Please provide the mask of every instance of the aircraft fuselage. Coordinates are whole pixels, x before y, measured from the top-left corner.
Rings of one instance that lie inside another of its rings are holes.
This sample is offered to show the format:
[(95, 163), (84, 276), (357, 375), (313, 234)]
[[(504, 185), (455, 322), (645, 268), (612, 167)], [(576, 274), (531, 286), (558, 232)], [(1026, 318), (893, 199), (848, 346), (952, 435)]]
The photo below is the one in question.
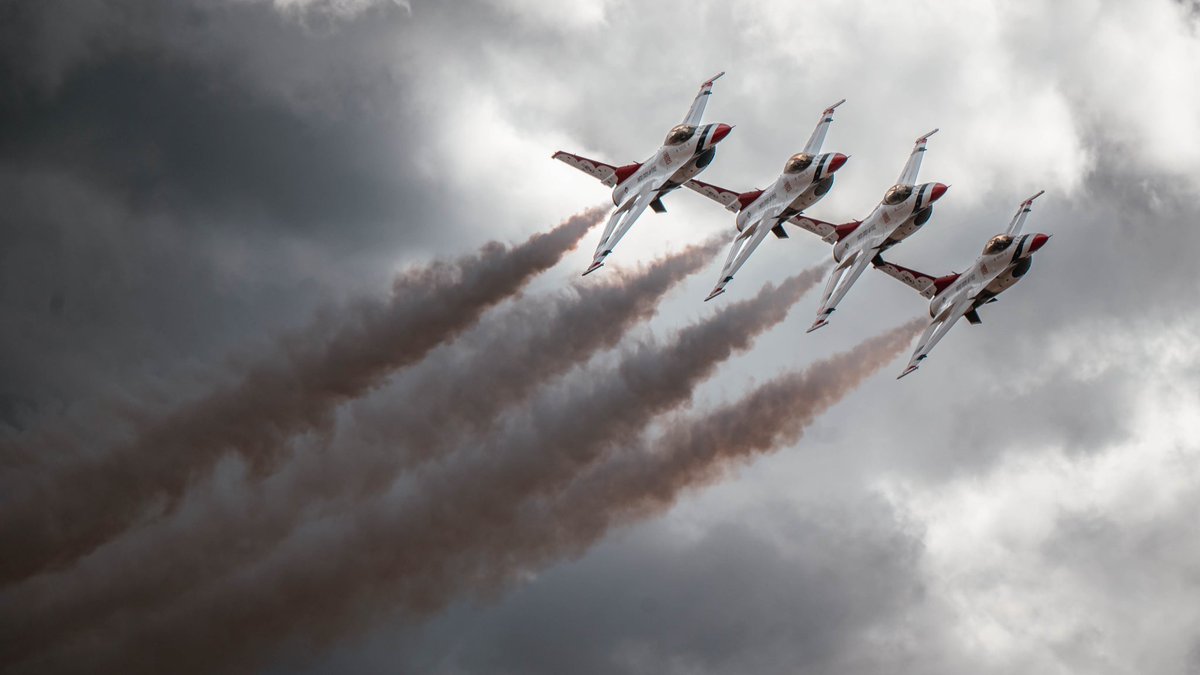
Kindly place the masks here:
[(657, 190), (659, 197), (675, 189), (705, 169), (715, 157), (717, 143), (724, 138), (732, 127), (722, 124), (707, 124), (696, 128), (695, 133), (685, 142), (675, 145), (663, 145), (629, 176), (614, 187), (612, 195), (613, 204), (619, 206), (642, 192), (648, 184)]

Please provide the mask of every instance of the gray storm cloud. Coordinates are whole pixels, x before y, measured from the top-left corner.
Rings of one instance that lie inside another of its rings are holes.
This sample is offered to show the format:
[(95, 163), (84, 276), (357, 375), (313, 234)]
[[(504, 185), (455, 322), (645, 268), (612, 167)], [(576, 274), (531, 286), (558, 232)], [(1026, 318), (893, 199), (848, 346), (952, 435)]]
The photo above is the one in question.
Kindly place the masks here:
[[(1165, 503), (1193, 444), (1136, 411), (1159, 405), (1158, 389), (1196, 390), (1196, 248), (1200, 27), (1194, 2), (1086, 0), (887, 5), (867, 2), (645, 3), (634, 13), (610, 2), (416, 3), (411, 12), (352, 0), (182, 0), (11, 0), (0, 9), (0, 231), (0, 519), (68, 464), (136, 440), (124, 408), (151, 420), (238, 379), (222, 358), (307, 324), (316, 308), (386, 286), (396, 257), (469, 254), (488, 239), (523, 241), (522, 224), (556, 222), (603, 192), (591, 179), (547, 159), (559, 147), (610, 161), (637, 160), (681, 116), (700, 79), (726, 69), (707, 112), (738, 127), (701, 179), (736, 189), (762, 185), (805, 140), (818, 109), (845, 96), (827, 146), (855, 157), (813, 216), (836, 221), (863, 216), (893, 179), (917, 132), (941, 126), (922, 175), (956, 186), (926, 231), (894, 250), (895, 262), (936, 274), (961, 269), (1006, 222), (1017, 199), (1047, 188), (1030, 226), (1056, 237), (1024, 282), (983, 313), (983, 327), (956, 326), (921, 372), (895, 386), (890, 366), (807, 429), (802, 448), (778, 452), (709, 495), (671, 501), (747, 460), (771, 439), (737, 439), (666, 466), (651, 461), (704, 419), (656, 416), (652, 434), (619, 445), (560, 489), (517, 506), (520, 528), (498, 529), (455, 560), (456, 595), (539, 577), (492, 608), (453, 605), (417, 627), (360, 617), (388, 614), (394, 579), (326, 624), (287, 619), (330, 643), (287, 640), (266, 665), (266, 673), (924, 672), (1200, 672), (1200, 615), (1184, 591), (1197, 566), (1194, 500)], [(362, 463), (389, 462), (392, 404), (424, 405), (406, 389), (467, 362), (467, 333), (333, 414), (337, 424), (278, 439), (288, 458), (273, 475), (243, 480), (235, 457), (193, 477), (175, 512), (127, 530), (71, 565), (0, 589), (0, 611), (20, 623), (16, 591), (41, 627), (64, 616), (84, 627), (78, 643), (55, 642), (45, 656), (65, 670), (99, 669), (85, 658), (157, 619), (200, 606), (210, 586), (194, 586), (161, 604), (156, 575), (185, 563), (226, 565), (218, 551), (183, 560), (222, 525), (269, 517), (253, 508), (301, 503), (297, 536), (250, 556), (312, 565), (312, 579), (367, 550), (335, 546), (360, 509), (455, 475), (449, 469), (482, 454), (472, 423), (386, 493), (365, 498), (382, 477), (341, 493), (331, 453), (360, 449)], [(826, 357), (926, 309), (909, 289), (869, 272), (831, 333), (767, 337), (703, 385), (729, 402), (788, 368)], [(635, 229), (622, 261), (729, 229), (729, 214), (686, 191)], [(762, 247), (738, 283), (781, 278), (829, 252), (803, 234)], [(206, 643), (265, 655), (272, 641), (236, 624)], [(244, 612), (255, 612), (259, 569), (217, 533), (245, 586)], [(572, 375), (528, 396), (536, 413), (587, 384)], [(837, 545), (884, 521), (910, 532), (900, 544), (881, 533), (867, 549)], [(715, 308), (663, 305), (658, 325), (677, 328)], [(669, 519), (605, 541), (605, 532), (673, 507)], [(509, 407), (495, 435), (531, 426), (525, 404)], [(155, 604), (88, 607), (142, 586)], [(528, 296), (498, 309), (530, 312), (514, 329), (532, 334), (536, 306)], [(901, 486), (886, 513), (862, 506), (884, 485)], [(300, 616), (339, 607), (324, 597), (291, 605)], [(470, 499), (484, 477), (456, 484), (451, 503)], [(714, 560), (700, 573), (695, 538), (709, 541)], [(802, 549), (816, 576), (774, 546)], [(295, 485), (318, 499), (275, 502)], [(1089, 469), (1127, 456), (1120, 476)], [(540, 572), (542, 563), (580, 554), (586, 559)], [(749, 539), (719, 536), (723, 528), (758, 533)], [(159, 671), (179, 668), (164, 646)], [(0, 538), (2, 560), (23, 552)], [(770, 338), (796, 350), (764, 350)], [(1096, 490), (1125, 498), (1089, 501)]]
[[(265, 554), (317, 507), (328, 511), (337, 497), (368, 495), (391, 484), (401, 470), (452, 450), (467, 434), (488, 432), (497, 416), (527, 399), (541, 384), (587, 360), (599, 350), (613, 347), (633, 326), (654, 314), (662, 297), (679, 282), (711, 260), (726, 238), (717, 238), (667, 256), (634, 272), (607, 275), (608, 283), (581, 283), (564, 292), (523, 299), (501, 315), (485, 318), (469, 345), (456, 344), (454, 350), (470, 354), (458, 361), (431, 357), (420, 377), (410, 378), (375, 407), (377, 413), (357, 419), (349, 439), (297, 457), (271, 481), (241, 493), (235, 505), (217, 500), (203, 513), (149, 527), (98, 551), (72, 568), (40, 576), (0, 593), (0, 633), (10, 636), (0, 653), (0, 663), (15, 661), (78, 629), (114, 613), (166, 603), (200, 583), (210, 582), (237, 566)], [(134, 567), (124, 563), (129, 559), (142, 561)]]
[(397, 279), (389, 301), (362, 304), (335, 318), (335, 326), (314, 325), (311, 335), (285, 342), (280, 361), (253, 366), (234, 387), (215, 392), (139, 430), (135, 441), (91, 460), (78, 461), (45, 478), (28, 484), (20, 495), (10, 497), (0, 518), (0, 547), (7, 552), (0, 564), (0, 582), (10, 582), (44, 569), (65, 565), (131, 525), (150, 507), (165, 500), (169, 509), (190, 485), (227, 453), (237, 453), (259, 472), (265, 473), (278, 462), (288, 436), (329, 426), (335, 407), (376, 387), (388, 373), (419, 360), (433, 348), (472, 326), (483, 312), (520, 290), (532, 277), (554, 265), (605, 213), (598, 207), (571, 218), (548, 232), (535, 235), (519, 246), (490, 243), (473, 256), (411, 270)]
[(754, 298), (724, 306), (708, 319), (681, 330), (667, 343), (647, 341), (628, 351), (615, 368), (598, 373), (584, 373), (569, 391), (549, 391), (532, 403), (529, 418), (521, 427), (484, 440), (472, 459), (421, 474), (417, 491), (397, 504), (381, 496), (312, 526), (274, 549), (269, 557), (239, 570), (219, 584), (193, 590), (166, 606), (91, 632), (21, 665), (39, 673), (69, 668), (71, 663), (88, 662), (103, 670), (157, 671), (165, 667), (203, 672), (233, 668), (262, 660), (278, 642), (301, 632), (319, 640), (342, 635), (380, 613), (398, 607), (422, 614), (440, 608), (460, 590), (475, 585), (478, 574), (462, 562), (464, 553), (506, 537), (505, 530), (519, 519), (521, 504), (556, 493), (618, 446), (634, 443), (656, 417), (689, 402), (694, 387), (709, 377), (723, 360), (750, 347), (758, 335), (782, 321), (790, 309), (823, 275), (819, 267), (767, 286)]

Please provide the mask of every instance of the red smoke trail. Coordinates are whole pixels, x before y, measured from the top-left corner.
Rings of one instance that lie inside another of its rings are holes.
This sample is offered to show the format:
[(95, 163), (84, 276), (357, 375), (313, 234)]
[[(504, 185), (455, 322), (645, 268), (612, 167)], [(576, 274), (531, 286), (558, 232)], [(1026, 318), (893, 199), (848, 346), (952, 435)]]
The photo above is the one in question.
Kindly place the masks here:
[[(419, 360), (434, 347), (467, 329), (489, 308), (517, 292), (537, 274), (553, 266), (605, 214), (603, 209), (592, 209), (514, 247), (491, 242), (474, 256), (413, 270), (397, 279), (389, 302), (358, 306), (338, 318), (332, 337), (321, 340), (307, 336), (289, 341), (280, 361), (253, 367), (236, 386), (211, 394), (141, 431), (134, 443), (92, 459), (82, 460), (27, 486), (21, 495), (9, 495), (0, 516), (0, 585), (71, 562), (132, 525), (151, 506), (164, 500), (170, 509), (195, 479), (206, 474), (221, 456), (236, 452), (263, 473), (275, 464), (288, 436), (329, 426), (333, 409), (377, 386), (388, 373)], [(314, 336), (330, 332), (327, 326), (313, 326)]]
[(199, 514), (164, 520), (130, 534), (61, 572), (37, 576), (0, 594), (0, 633), (9, 637), (0, 649), (0, 664), (11, 663), (109, 615), (166, 604), (198, 584), (209, 583), (238, 566), (264, 555), (308, 516), (312, 505), (350, 493), (362, 496), (389, 485), (404, 467), (455, 448), (466, 430), (483, 431), (505, 410), (525, 400), (539, 385), (618, 342), (631, 327), (652, 315), (665, 293), (712, 258), (724, 242), (724, 238), (665, 257), (633, 273), (608, 275), (609, 283), (584, 282), (566, 292), (525, 299), (502, 315), (488, 317), (476, 330), (470, 345), (453, 346), (472, 355), (462, 360), (442, 359), (387, 398), (380, 415), (353, 423), (370, 429), (333, 449), (301, 455), (268, 481), (239, 494), (235, 504), (215, 501)]
[(169, 606), (114, 627), (99, 627), (89, 635), (22, 664), (32, 672), (52, 672), (73, 663), (88, 663), (98, 669), (127, 672), (211, 672), (255, 662), (287, 636), (302, 632), (317, 640), (339, 635), (398, 605), (417, 612), (438, 608), (459, 589), (475, 585), (477, 573), (464, 564), (472, 550), (502, 548), (509, 528), (518, 527), (522, 504), (564, 488), (618, 444), (635, 442), (654, 417), (689, 401), (692, 390), (734, 352), (748, 348), (758, 334), (785, 318), (788, 309), (821, 277), (821, 270), (814, 269), (765, 289), (754, 299), (727, 305), (709, 319), (683, 330), (665, 346), (648, 343), (629, 353), (615, 370), (580, 380), (574, 390), (536, 401), (528, 424), (486, 444), (468, 465), (448, 464), (421, 476), (415, 492), (397, 505), (395, 498), (374, 498), (350, 514), (313, 523), (255, 565), (241, 569), (218, 585), (196, 589)]
[(713, 411), (673, 421), (656, 439), (627, 447), (623, 453), (581, 475), (563, 494), (528, 506), (521, 528), (510, 528), (502, 549), (479, 552), (473, 576), (486, 586), (488, 582), (501, 582), (564, 556), (581, 552), (614, 527), (653, 516), (669, 508), (686, 492), (719, 480), (731, 467), (759, 455), (795, 444), (814, 420), (903, 352), (925, 322), (917, 319), (869, 340), (853, 349), (766, 382), (738, 400)]

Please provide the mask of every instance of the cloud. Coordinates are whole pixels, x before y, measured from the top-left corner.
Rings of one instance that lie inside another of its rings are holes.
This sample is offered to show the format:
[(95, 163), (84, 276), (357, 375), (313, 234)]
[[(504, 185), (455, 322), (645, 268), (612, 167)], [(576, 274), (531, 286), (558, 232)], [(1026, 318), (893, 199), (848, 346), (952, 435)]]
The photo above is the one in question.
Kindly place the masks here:
[[(899, 263), (934, 272), (967, 265), (1025, 195), (1047, 187), (1030, 227), (1056, 235), (1028, 277), (984, 313), (982, 327), (957, 326), (915, 377), (860, 388), (806, 429), (804, 440), (684, 499), (666, 516), (682, 529), (661, 529), (663, 568), (687, 564), (688, 542), (770, 500), (844, 505), (824, 540), (883, 516), (862, 500), (878, 483), (903, 484), (925, 496), (974, 485), (982, 500), (955, 502), (961, 524), (1028, 496), (1030, 521), (1052, 523), (1051, 531), (1021, 539), (1009, 568), (997, 571), (965, 550), (952, 556), (964, 569), (1000, 575), (1013, 593), (961, 590), (973, 603), (963, 623), (941, 592), (900, 615), (881, 597), (877, 622), (852, 612), (843, 634), (874, 638), (811, 647), (844, 670), (1029, 672), (1051, 663), (1095, 672), (1185, 669), (1195, 664), (1196, 622), (1162, 588), (1187, 598), (1187, 546), (1183, 503), (1144, 528), (1123, 520), (1118, 501), (1061, 504), (1023, 491), (1059, 469), (1026, 461), (1061, 457), (1060, 491), (1117, 448), (1138, 446), (1153, 473), (1172, 466), (1150, 416), (1130, 415), (1162, 384), (1194, 389), (1195, 264), (1197, 101), (1194, 2), (973, 2), (950, 11), (936, 5), (662, 3), (638, 8), (597, 2), (564, 11), (551, 3), (417, 3), (412, 12), (384, 3), (280, 8), (271, 3), (10, 2), (0, 22), (3, 236), (0, 252), (0, 411), (5, 460), (0, 486), (19, 485), (43, 456), (12, 468), (31, 438), (67, 462), (80, 436), (106, 448), (129, 410), (165, 410), (228, 381), (229, 357), (246, 364), (271, 348), (264, 338), (302, 327), (316, 309), (380, 286), (398, 266), (469, 251), (492, 238), (516, 240), (605, 194), (595, 182), (547, 159), (560, 147), (610, 161), (640, 160), (680, 118), (701, 79), (727, 69), (709, 104), (709, 118), (739, 125), (703, 179), (740, 190), (763, 185), (805, 140), (818, 110), (845, 95), (827, 145), (853, 157), (813, 216), (834, 220), (862, 217), (894, 179), (915, 135), (938, 125), (922, 175), (954, 185), (926, 230), (892, 252)], [(890, 279), (866, 275), (830, 330), (801, 337), (804, 326), (789, 318), (691, 392), (694, 407), (705, 408), (925, 312), (925, 303)], [(623, 243), (622, 262), (654, 259), (729, 228), (729, 215), (692, 194), (672, 194), (667, 215), (648, 215)], [(494, 609), (455, 608), (428, 632), (405, 624), (400, 659), (423, 671), (428, 659), (447, 658), (446, 669), (489, 670), (483, 656), (444, 657), (456, 631), (492, 615), (520, 632), (520, 599), (545, 592), (536, 582)], [(684, 611), (670, 625), (630, 622), (643, 662), (629, 657), (622, 668), (718, 667), (720, 652), (753, 651), (759, 635), (743, 633), (708, 654), (669, 636), (699, 634), (700, 618)], [(1160, 658), (1118, 638), (1101, 660), (1094, 635), (1115, 636), (1136, 593), (1095, 579), (1139, 578), (1123, 560), (1145, 547), (1163, 586), (1138, 586), (1173, 616), (1128, 632), (1161, 649)], [(798, 233), (760, 249), (738, 279), (745, 292), (827, 258), (827, 248)], [(1020, 632), (1021, 620), (1054, 603), (1041, 594), (1047, 577), (1063, 580), (1063, 597), (1089, 609), (1094, 632), (1071, 616), (1047, 628), (1052, 644)], [(667, 297), (647, 331), (669, 331), (696, 317), (704, 290), (684, 284), (678, 298)], [(558, 569), (594, 617), (619, 615), (611, 584), (590, 585), (568, 565)], [(577, 563), (597, 575), (648, 545), (637, 538), (609, 543)], [(542, 626), (578, 620), (581, 639), (603, 623), (547, 603)], [(926, 585), (946, 558), (921, 552), (905, 569)], [(291, 644), (277, 658), (300, 669), (313, 653)], [(221, 472), (204, 489), (236, 491), (240, 483)], [(713, 597), (729, 598), (716, 573), (703, 579)], [(778, 521), (762, 537), (786, 539), (791, 525)], [(884, 666), (851, 657), (899, 654)], [(751, 563), (743, 559), (724, 574), (732, 580)], [(854, 570), (855, 550), (833, 547)], [(535, 290), (562, 281), (552, 272)]]
[(825, 670), (869, 670), (865, 665), (889, 660), (874, 631), (910, 614), (910, 607), (923, 603), (920, 562), (921, 538), (880, 501), (791, 504), (770, 499), (755, 507), (726, 514), (690, 536), (668, 522), (649, 522), (609, 540), (578, 563), (555, 566), (513, 592), (504, 603), (462, 604), (418, 631), (400, 621), (388, 627), (391, 641), (354, 642), (311, 664), (285, 664), (311, 672), (378, 673), (419, 670), (430, 673), (714, 673), (725, 672), (788, 673)]
[[(1194, 569), (1200, 551), (1187, 534), (1196, 505), (1194, 485), (1200, 478), (1200, 455), (1195, 446), (1197, 419), (1187, 412), (1197, 403), (1193, 392), (1167, 387), (1142, 395), (1136, 406), (1124, 412), (1138, 429), (1152, 430), (1081, 456), (1050, 447), (1038, 454), (1006, 459), (985, 473), (951, 481), (932, 490), (890, 481), (885, 488), (893, 507), (925, 523), (929, 593), (942, 597), (951, 608), (949, 639), (973, 642), (980, 659), (996, 673), (1030, 669), (1114, 673), (1130, 671), (1187, 672), (1200, 616), (1190, 599), (1189, 569)], [(1171, 631), (1157, 631), (1153, 625), (1172, 625)]]
[(429, 351), (470, 327), (486, 310), (520, 291), (535, 275), (553, 266), (604, 214), (604, 209), (592, 209), (514, 247), (494, 242), (472, 257), (414, 269), (396, 279), (391, 297), (385, 302), (368, 301), (320, 318), (307, 333), (281, 339), (280, 359), (251, 366), (233, 387), (219, 389), (137, 430), (135, 440), (87, 462), (78, 461), (50, 473), (12, 497), (0, 523), (0, 541), (21, 555), (9, 555), (0, 576), (6, 582), (69, 563), (130, 526), (152, 505), (165, 498), (167, 509), (173, 508), (196, 476), (208, 471), (224, 453), (238, 453), (261, 474), (274, 470), (290, 436), (327, 427), (337, 405), (367, 393), (393, 371), (421, 360)]

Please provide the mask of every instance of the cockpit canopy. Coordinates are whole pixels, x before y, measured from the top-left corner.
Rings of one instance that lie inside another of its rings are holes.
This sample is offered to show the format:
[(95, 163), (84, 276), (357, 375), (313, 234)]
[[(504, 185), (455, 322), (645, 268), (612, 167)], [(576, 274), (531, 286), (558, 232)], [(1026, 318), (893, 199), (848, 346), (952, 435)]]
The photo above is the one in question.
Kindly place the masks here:
[(679, 145), (687, 141), (693, 137), (696, 132), (697, 127), (691, 125), (681, 124), (671, 129), (666, 138), (665, 144), (671, 146)]
[(1006, 234), (995, 236), (986, 243), (983, 251), (984, 255), (995, 255), (1007, 249), (1014, 242), (1014, 237)]
[(789, 158), (786, 163), (783, 171), (788, 174), (796, 174), (805, 170), (813, 163), (814, 157), (806, 153), (798, 153)]
[(913, 186), (897, 184), (890, 188), (886, 193), (883, 202), (887, 205), (897, 205), (909, 198), (913, 191)]

